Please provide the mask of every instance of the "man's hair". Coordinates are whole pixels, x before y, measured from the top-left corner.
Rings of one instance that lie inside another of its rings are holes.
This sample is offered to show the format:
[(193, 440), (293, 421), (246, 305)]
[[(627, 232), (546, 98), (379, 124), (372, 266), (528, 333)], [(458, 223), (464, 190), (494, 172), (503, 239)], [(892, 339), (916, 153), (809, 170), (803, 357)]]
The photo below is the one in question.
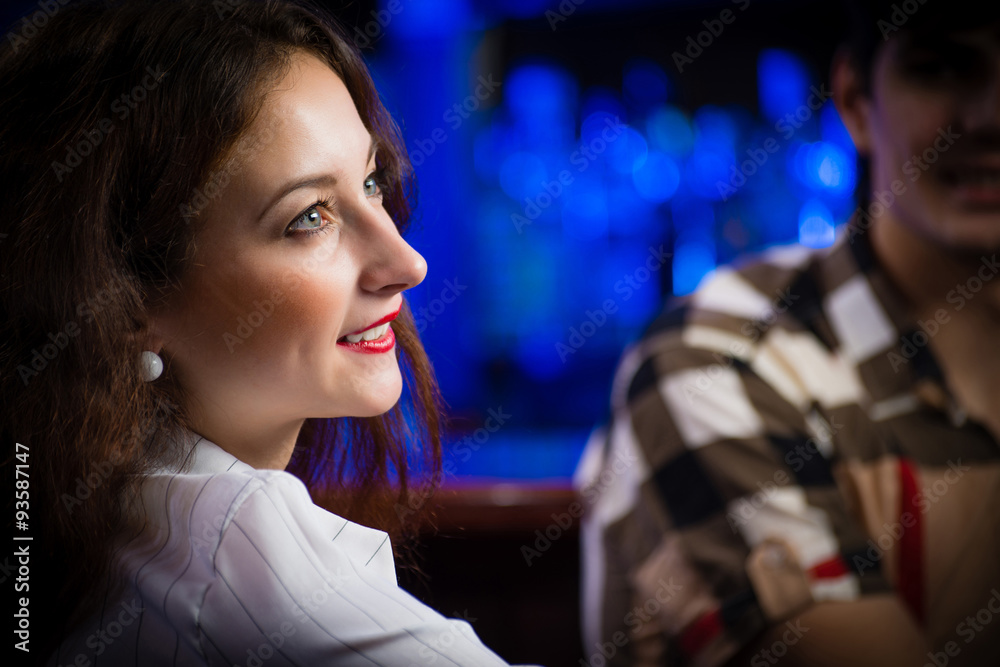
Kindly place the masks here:
[(927, 31), (944, 32), (976, 28), (1000, 19), (1000, 3), (971, 0), (868, 0), (843, 0), (848, 17), (849, 31), (845, 40), (854, 64), (860, 74), (865, 91), (869, 90), (872, 68), (879, 49), (890, 40), (905, 32), (910, 33)]

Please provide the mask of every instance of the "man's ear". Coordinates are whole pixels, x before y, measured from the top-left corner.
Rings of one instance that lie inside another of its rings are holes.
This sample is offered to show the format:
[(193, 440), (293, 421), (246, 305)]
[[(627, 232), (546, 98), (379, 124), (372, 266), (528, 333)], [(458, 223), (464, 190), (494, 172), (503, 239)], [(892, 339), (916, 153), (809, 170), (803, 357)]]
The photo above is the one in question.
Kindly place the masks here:
[(843, 46), (837, 50), (831, 65), (831, 78), (834, 102), (842, 120), (852, 139), (859, 154), (869, 157), (871, 146), (871, 99), (865, 91), (861, 74), (858, 70), (847, 47)]

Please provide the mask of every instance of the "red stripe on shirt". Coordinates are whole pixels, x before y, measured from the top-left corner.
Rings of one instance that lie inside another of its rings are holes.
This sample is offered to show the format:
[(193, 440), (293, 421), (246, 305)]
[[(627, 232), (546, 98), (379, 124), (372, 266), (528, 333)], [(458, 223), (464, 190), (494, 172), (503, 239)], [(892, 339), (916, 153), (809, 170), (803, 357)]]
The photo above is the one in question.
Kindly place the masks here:
[[(917, 502), (920, 496), (915, 466), (910, 460), (899, 458), (899, 467), (901, 486), (900, 518), (904, 526), (912, 521), (912, 527), (906, 528), (899, 540), (898, 587), (899, 592), (918, 621), (923, 625), (924, 619), (924, 607), (923, 584), (924, 580), (923, 545), (923, 527)], [(913, 519), (902, 520), (908, 512)]]
[(722, 632), (722, 623), (719, 608), (703, 615), (688, 625), (680, 634), (679, 641), (682, 650), (689, 656), (693, 656), (698, 653)]
[(808, 574), (814, 579), (827, 579), (838, 578), (850, 574), (843, 560), (839, 555), (826, 561), (821, 562), (813, 566), (809, 569)]

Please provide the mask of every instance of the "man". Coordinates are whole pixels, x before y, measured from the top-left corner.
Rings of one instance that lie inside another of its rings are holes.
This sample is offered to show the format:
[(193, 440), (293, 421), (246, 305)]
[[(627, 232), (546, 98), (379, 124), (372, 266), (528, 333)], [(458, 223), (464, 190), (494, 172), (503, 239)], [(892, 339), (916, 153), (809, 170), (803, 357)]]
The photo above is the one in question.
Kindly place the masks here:
[(923, 3), (863, 3), (859, 35), (836, 55), (830, 72), (835, 104), (870, 172), (870, 195), (832, 248), (811, 252), (798, 248), (772, 250), (756, 263), (718, 270), (690, 298), (668, 308), (623, 356), (613, 385), (611, 423), (594, 433), (576, 475), (589, 510), (582, 527), (584, 558), (584, 634), (589, 664), (724, 665), (980, 666), (1000, 663), (1000, 136), (1000, 11), (963, 2)]

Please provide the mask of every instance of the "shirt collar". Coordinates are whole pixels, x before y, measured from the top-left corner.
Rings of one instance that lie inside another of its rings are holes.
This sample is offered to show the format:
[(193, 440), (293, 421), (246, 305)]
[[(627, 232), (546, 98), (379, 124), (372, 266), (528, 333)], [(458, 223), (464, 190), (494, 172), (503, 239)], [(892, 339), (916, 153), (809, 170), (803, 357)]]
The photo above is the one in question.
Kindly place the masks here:
[(167, 436), (172, 444), (171, 451), (176, 453), (177, 460), (157, 467), (151, 474), (214, 474), (224, 472), (253, 472), (254, 468), (199, 434), (188, 429), (179, 428)]
[[(930, 347), (930, 335), (921, 327), (906, 298), (879, 263), (871, 241), (870, 227), (864, 227), (855, 216), (848, 223), (845, 230), (831, 251), (820, 260), (820, 272), (827, 276), (838, 275), (834, 283), (846, 284), (849, 280), (861, 286), (872, 317), (880, 320), (880, 326), (861, 326), (862, 322), (850, 322), (853, 347), (873, 351), (864, 358), (855, 360), (861, 377), (874, 401), (889, 400), (909, 395), (926, 405), (948, 412), (955, 423), (964, 422), (964, 414), (958, 409), (956, 400), (947, 387), (939, 364)], [(825, 298), (822, 309), (828, 322), (839, 316), (832, 312), (830, 298)], [(836, 288), (825, 296), (830, 297)]]

